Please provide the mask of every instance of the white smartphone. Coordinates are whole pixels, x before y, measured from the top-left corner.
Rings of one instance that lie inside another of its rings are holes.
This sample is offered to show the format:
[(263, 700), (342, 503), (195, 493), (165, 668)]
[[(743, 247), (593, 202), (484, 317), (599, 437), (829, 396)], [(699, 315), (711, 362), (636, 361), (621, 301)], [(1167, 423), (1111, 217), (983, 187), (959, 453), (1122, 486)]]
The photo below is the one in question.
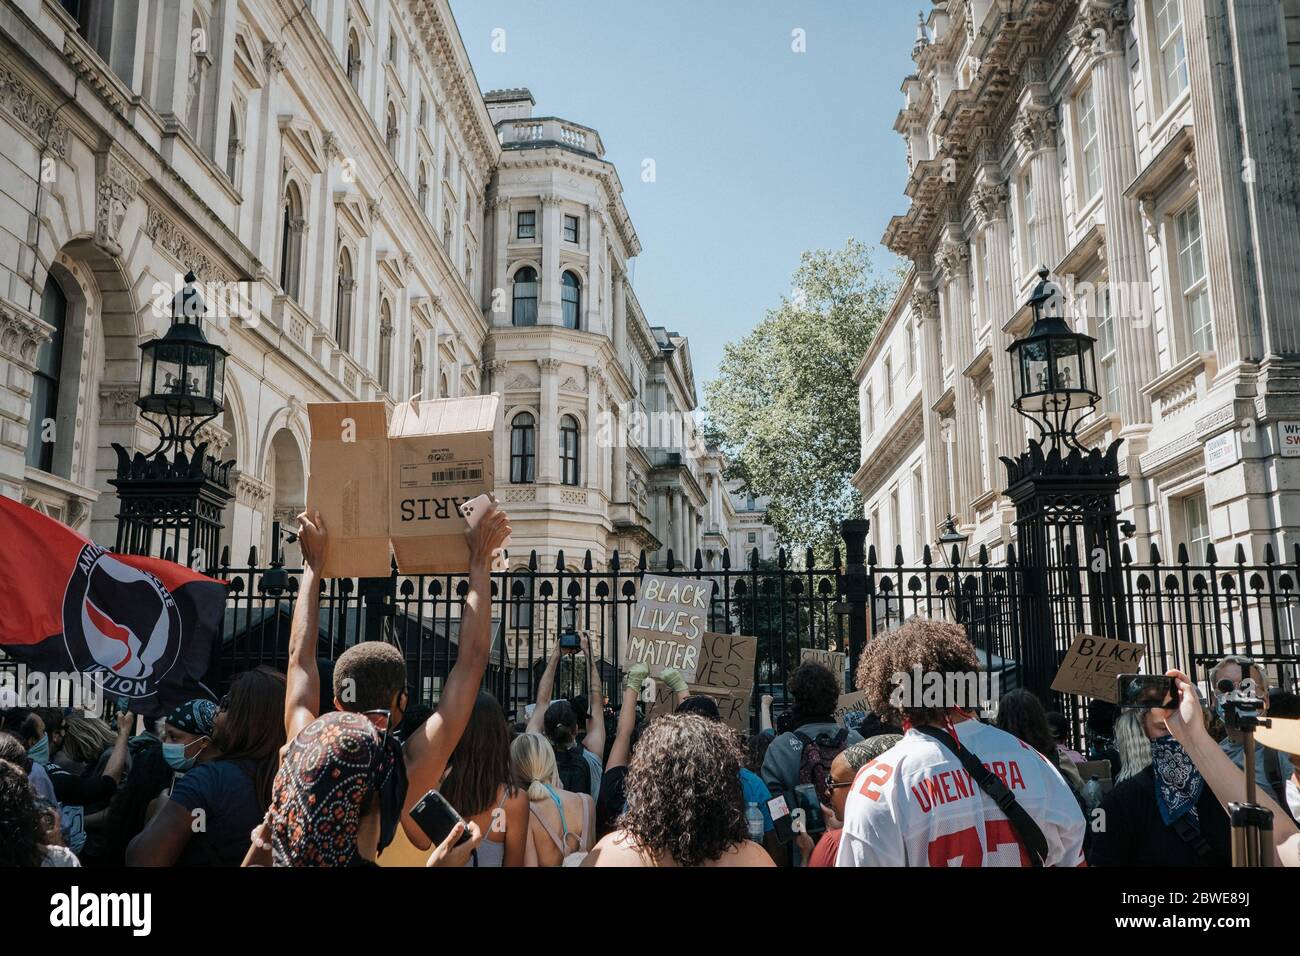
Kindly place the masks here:
[[(461, 514), (465, 518), (470, 529), (475, 528), (483, 517), (499, 506), (499, 502), (492, 493), (488, 492), (462, 503), (459, 508)], [(502, 547), (494, 552), (493, 563), (493, 571), (503, 571), (507, 569), (507, 550), (511, 538), (507, 538)]]

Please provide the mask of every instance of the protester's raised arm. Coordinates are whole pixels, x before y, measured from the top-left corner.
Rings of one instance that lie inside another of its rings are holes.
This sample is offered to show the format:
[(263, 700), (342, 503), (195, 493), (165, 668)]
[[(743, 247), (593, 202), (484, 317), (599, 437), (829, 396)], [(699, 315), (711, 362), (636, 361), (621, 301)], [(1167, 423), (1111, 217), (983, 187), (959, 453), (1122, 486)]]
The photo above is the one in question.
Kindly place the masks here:
[(584, 748), (603, 760), (606, 740), (606, 730), (604, 712), (604, 695), (598, 654), (594, 650), (588, 637), (584, 635), (581, 642), (583, 650), (587, 656), (589, 667), (587, 690), (589, 716), (587, 722), (587, 731), (583, 741)]
[[(1206, 782), (1226, 811), (1229, 803), (1246, 803), (1246, 776), (1209, 735), (1202, 718), (1200, 701), (1189, 678), (1181, 672), (1172, 669), (1167, 675), (1176, 679), (1180, 692), (1180, 704), (1177, 709), (1157, 712), (1164, 715), (1167, 728), (1183, 747)], [(1255, 802), (1273, 813), (1273, 841), (1279, 864), (1288, 867), (1300, 867), (1300, 830), (1285, 811), (1262, 788), (1256, 788)]]
[(676, 668), (665, 668), (660, 677), (671, 690), (671, 709), (675, 711), (677, 706), (689, 695), (689, 689), (683, 675)]
[(292, 741), (298, 733), (318, 716), (320, 696), (320, 680), (316, 657), (318, 639), (320, 596), (320, 570), (329, 536), (323, 518), (318, 511), (304, 512), (298, 515), (298, 538), (304, 562), (304, 569), (293, 612), (286, 677), (285, 721), (286, 741)]
[(630, 755), (631, 738), (636, 722), (636, 707), (642, 683), (648, 676), (648, 665), (638, 664), (628, 669), (615, 738), (605, 770), (628, 765)]
[(549, 703), (557, 672), (561, 654), (559, 642), (555, 641), (545, 669), (538, 683), (537, 696), (533, 712), (527, 723), (526, 732), (542, 732), (544, 725), (544, 716), (546, 707)]
[(409, 783), (406, 810), (410, 809), (428, 790), (438, 786), (448, 761), (468, 722), (490, 656), (491, 634), (491, 569), (494, 550), (501, 548), (511, 532), (506, 514), (495, 507), (467, 534), (470, 548), (469, 592), (461, 617), (457, 660), (448, 677), (436, 711), (412, 737), (405, 748)]
[(770, 694), (765, 694), (761, 696), (760, 717), (760, 732), (768, 732), (774, 730), (771, 709), (774, 697)]
[(126, 710), (117, 715), (117, 734), (113, 750), (105, 766), (104, 775), (116, 782), (120, 782), (125, 768), (131, 732), (135, 724), (135, 715)]

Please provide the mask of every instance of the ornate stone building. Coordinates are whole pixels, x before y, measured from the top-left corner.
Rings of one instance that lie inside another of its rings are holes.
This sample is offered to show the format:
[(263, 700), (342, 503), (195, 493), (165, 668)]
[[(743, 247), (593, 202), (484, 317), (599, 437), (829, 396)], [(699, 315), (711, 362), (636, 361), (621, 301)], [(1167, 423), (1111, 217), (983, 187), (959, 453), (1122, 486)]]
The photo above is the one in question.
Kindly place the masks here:
[(1001, 495), (1007, 476), (998, 458), (1024, 449), (1027, 424), (1012, 409), (1012, 369), (1005, 347), (1031, 323), (1025, 303), (1040, 263), (1064, 289), (1073, 325), (1095, 336), (1102, 405), (1079, 429), (1084, 444), (1102, 447), (1122, 437), (1122, 518), (1131, 523), (1133, 554), (1143, 561), (1152, 542), (1171, 560), (1183, 542), (1199, 562), (1212, 542), (1223, 561), (1242, 543), (1249, 560), (1262, 560), (1265, 543), (1288, 551), (1300, 538), (1300, 466), (1283, 438), (1300, 419), (1300, 146), (1300, 2), (1236, 0), (949, 0), (935, 3), (919, 27), (896, 129), (907, 141), (909, 209), (891, 221), (883, 242), (912, 266), (858, 373), (862, 431), (861, 466), (855, 476), (882, 560), (892, 561), (896, 544), (909, 562), (936, 539), (946, 513), (999, 560), (1013, 535), (1014, 510)]
[[(254, 545), (266, 560), (273, 520), (287, 521), (305, 502), (309, 439), (306, 403), (502, 393), (497, 483), (516, 518), (515, 553), (580, 562), (587, 547), (601, 563), (614, 551), (716, 548), (702, 457), (687, 452), (696, 393), (686, 339), (649, 324), (627, 279), (628, 261), (641, 250), (597, 131), (565, 120), (532, 117), (527, 90), (482, 96), (446, 0), (262, 0), (0, 0), (0, 457), (0, 492), (23, 500), (110, 545), (115, 537), (114, 442), (145, 452), (155, 443), (137, 413), (139, 344), (167, 330), (169, 300), (187, 269), (196, 272), (210, 307), (207, 336), (228, 351), (224, 414), (204, 430), (212, 452), (236, 462), (223, 539), (240, 563)], [(632, 444), (609, 441), (633, 418), (658, 414), (687, 428), (648, 431)]]

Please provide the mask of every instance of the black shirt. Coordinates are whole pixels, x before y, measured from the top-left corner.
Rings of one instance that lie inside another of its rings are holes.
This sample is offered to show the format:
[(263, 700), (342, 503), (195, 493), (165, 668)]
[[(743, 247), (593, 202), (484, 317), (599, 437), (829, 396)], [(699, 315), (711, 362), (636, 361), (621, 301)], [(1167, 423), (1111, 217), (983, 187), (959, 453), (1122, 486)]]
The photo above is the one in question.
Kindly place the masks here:
[(1171, 826), (1163, 822), (1156, 796), (1154, 769), (1149, 766), (1134, 776), (1117, 785), (1102, 801), (1100, 827), (1093, 835), (1088, 860), (1089, 866), (1106, 867), (1176, 866), (1181, 867), (1212, 866), (1229, 866), (1231, 857), (1230, 828), (1227, 815), (1208, 785), (1204, 786), (1197, 807), (1201, 835), (1212, 851), (1206, 859)]
[(403, 746), (392, 734), (387, 736), (387, 746), (395, 750), (393, 765), (393, 769), (383, 783), (380, 790), (380, 829), (379, 851), (384, 849), (393, 841), (404, 808), (409, 786)]
[(614, 822), (623, 811), (625, 806), (625, 782), (629, 767), (625, 765), (606, 770), (602, 777), (599, 796), (596, 805), (597, 822), (600, 833), (609, 832), (615, 828)]

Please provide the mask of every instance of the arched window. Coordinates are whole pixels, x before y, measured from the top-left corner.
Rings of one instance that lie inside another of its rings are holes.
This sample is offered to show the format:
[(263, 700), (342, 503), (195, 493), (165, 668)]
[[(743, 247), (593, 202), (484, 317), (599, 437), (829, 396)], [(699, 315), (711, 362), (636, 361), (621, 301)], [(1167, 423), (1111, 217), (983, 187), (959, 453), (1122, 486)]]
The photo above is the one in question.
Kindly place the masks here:
[(399, 137), (397, 115), (395, 106), (390, 102), (387, 106), (385, 139), (387, 151), (394, 160), (398, 160)]
[(226, 163), (226, 174), (231, 183), (238, 189), (240, 184), (239, 180), (240, 160), (243, 149), (243, 144), (241, 134), (240, 114), (236, 104), (232, 103), (230, 111)]
[(419, 164), (417, 193), (418, 203), (423, 213), (427, 216), (429, 215), (428, 200), (429, 191), (427, 166), (422, 162)]
[(535, 326), (537, 322), (538, 281), (536, 271), (530, 267), (523, 267), (515, 273), (513, 283), (513, 301), (512, 324), (516, 326)]
[(511, 464), (510, 479), (512, 483), (519, 484), (532, 483), (535, 479), (535, 420), (532, 414), (524, 411), (514, 417), (511, 424)]
[(50, 338), (40, 345), (36, 358), (36, 367), (33, 374), (29, 428), (26, 460), (28, 465), (46, 472), (53, 472), (56, 434), (64, 337), (68, 308), (68, 300), (58, 282), (51, 276), (46, 280), (41, 303), (41, 319), (54, 328)]
[(296, 184), (290, 183), (286, 189), (283, 207), (280, 282), (282, 290), (296, 301), (299, 296), (302, 234), (305, 223), (301, 198)]
[(393, 326), (391, 316), (391, 309), (388, 302), (384, 301), (381, 308), (379, 336), (378, 375), (380, 388), (385, 392), (390, 391), (391, 378)]
[(421, 343), (417, 337), (412, 340), (412, 373), (410, 394), (415, 395), (423, 392), (423, 383), (425, 370)]
[(452, 254), (452, 217), (449, 209), (444, 209), (442, 237), (444, 248), (450, 258)]
[(580, 329), (581, 288), (579, 279), (571, 272), (566, 271), (562, 275), (561, 280), (562, 306), (563, 312), (562, 316), (564, 327), (571, 329)]
[(353, 291), (356, 283), (354, 278), (350, 253), (345, 247), (340, 253), (336, 299), (336, 308), (334, 334), (340, 350), (349, 351), (351, 343), (352, 309)]
[(355, 31), (349, 31), (346, 55), (346, 73), (350, 84), (356, 92), (360, 93), (362, 62), (359, 40)]
[(569, 414), (561, 418), (560, 431), (560, 449), (562, 482), (566, 485), (577, 486), (580, 482), (579, 433), (579, 427), (575, 418)]

